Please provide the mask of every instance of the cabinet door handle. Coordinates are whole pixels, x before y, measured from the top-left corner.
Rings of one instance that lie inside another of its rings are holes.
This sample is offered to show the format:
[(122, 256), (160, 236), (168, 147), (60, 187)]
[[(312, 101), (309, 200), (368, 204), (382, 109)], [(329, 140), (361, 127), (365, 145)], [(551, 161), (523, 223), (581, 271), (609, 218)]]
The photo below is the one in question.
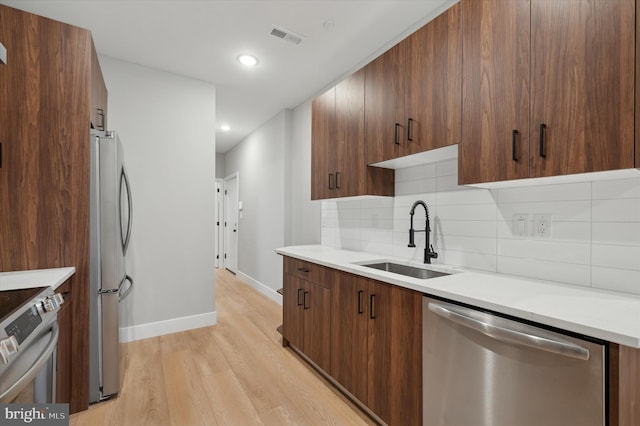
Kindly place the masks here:
[(104, 127), (105, 127), (104, 118), (104, 110), (100, 108), (97, 109), (100, 119), (100, 124), (98, 125), (98, 129), (101, 130), (105, 130)]
[(407, 138), (408, 142), (412, 142), (413, 141), (412, 136), (412, 128), (413, 120), (412, 118), (408, 118), (407, 129)]
[(328, 179), (328, 189), (330, 190), (334, 189), (334, 188), (332, 184), (332, 180), (333, 174), (329, 174)]
[(546, 126), (543, 122), (540, 125), (540, 139), (539, 156), (543, 158), (546, 158), (546, 141), (545, 136), (546, 130)]
[(512, 160), (517, 162), (518, 161), (517, 152), (517, 142), (518, 130), (513, 129), (512, 134)]
[(309, 309), (309, 306), (307, 302), (308, 301), (308, 297), (309, 292), (305, 291), (303, 295), (303, 309)]
[(399, 139), (399, 131), (400, 125), (399, 123), (395, 123), (394, 138), (394, 142), (397, 146), (398, 145), (400, 144)]
[(375, 294), (372, 294), (370, 297), (370, 319), (375, 319)]
[(301, 297), (301, 292), (304, 290), (301, 288), (300, 287), (297, 291), (297, 306), (301, 306), (303, 305), (303, 301)]
[(0, 170), (2, 167), (2, 143), (0, 143)]
[(362, 314), (363, 313), (362, 304), (362, 298), (363, 292), (364, 291), (360, 290), (358, 292), (358, 314)]
[(339, 178), (340, 174), (341, 173), (337, 172), (335, 174), (335, 179), (336, 183), (335, 187), (336, 189), (340, 189), (340, 182)]

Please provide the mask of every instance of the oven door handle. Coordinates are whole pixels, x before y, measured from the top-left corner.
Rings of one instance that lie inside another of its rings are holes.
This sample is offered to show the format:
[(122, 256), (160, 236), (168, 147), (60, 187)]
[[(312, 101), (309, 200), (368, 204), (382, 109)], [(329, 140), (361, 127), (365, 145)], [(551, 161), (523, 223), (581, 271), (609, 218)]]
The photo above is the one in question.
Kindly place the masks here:
[(26, 384), (33, 380), (41, 369), (46, 363), (56, 348), (59, 336), (59, 329), (57, 321), (53, 321), (50, 331), (52, 332), (50, 340), (40, 355), (30, 368), (24, 373), (25, 374), (0, 395), (0, 401), (4, 401), (7, 398), (12, 398), (20, 393)]

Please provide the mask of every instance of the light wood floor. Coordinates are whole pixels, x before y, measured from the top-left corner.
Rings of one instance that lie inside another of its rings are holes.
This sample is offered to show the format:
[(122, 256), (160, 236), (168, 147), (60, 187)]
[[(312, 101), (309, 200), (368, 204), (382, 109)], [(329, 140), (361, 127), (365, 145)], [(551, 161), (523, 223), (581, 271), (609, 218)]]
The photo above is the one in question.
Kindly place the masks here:
[(375, 424), (323, 378), (289, 349), (281, 347), (281, 337), (276, 330), (282, 319), (282, 307), (238, 280), (228, 271), (216, 270), (216, 307), (218, 322), (215, 326), (123, 344), (124, 374), (121, 393), (118, 398), (93, 405), (88, 410), (71, 416), (70, 424), (91, 426), (104, 425), (174, 425), (178, 426), (201, 425), (367, 425)]

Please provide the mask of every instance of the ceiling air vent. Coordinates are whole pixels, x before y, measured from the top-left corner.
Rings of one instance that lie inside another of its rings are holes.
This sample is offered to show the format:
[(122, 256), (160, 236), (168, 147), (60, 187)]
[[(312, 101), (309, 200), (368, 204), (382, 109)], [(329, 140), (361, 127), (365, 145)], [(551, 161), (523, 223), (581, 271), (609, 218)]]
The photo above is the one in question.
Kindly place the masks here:
[(303, 42), (303, 36), (302, 36), (291, 31), (274, 25), (272, 30), (270, 34), (276, 37), (294, 44), (299, 45)]

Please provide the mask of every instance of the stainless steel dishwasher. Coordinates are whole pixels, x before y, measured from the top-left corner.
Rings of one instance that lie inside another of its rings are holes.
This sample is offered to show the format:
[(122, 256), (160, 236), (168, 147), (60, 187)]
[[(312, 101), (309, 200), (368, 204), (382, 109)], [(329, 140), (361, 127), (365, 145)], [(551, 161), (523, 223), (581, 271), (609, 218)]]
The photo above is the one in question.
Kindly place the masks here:
[(603, 342), (578, 338), (554, 332), (459, 305), (425, 297), (423, 308), (423, 425), (470, 426), (555, 426), (584, 426), (605, 425), (605, 347)]

